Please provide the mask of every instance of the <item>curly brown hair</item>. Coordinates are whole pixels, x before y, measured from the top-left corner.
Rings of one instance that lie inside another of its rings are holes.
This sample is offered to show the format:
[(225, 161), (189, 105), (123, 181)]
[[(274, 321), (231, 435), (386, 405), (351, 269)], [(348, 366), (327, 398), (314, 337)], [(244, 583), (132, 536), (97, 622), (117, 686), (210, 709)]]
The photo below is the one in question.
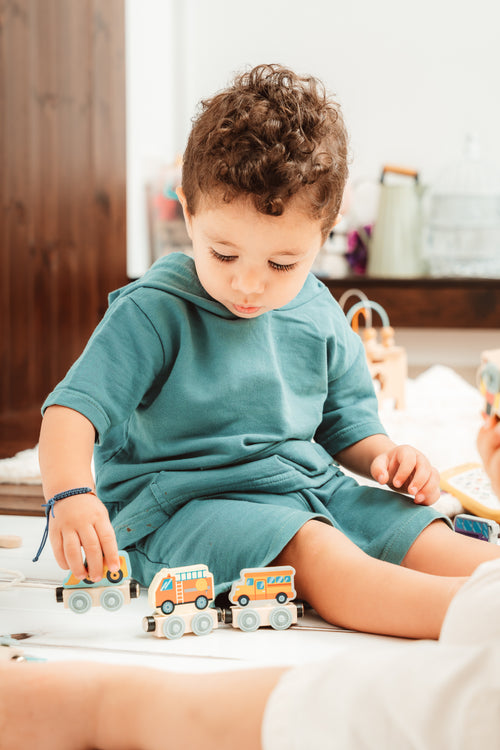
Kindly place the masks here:
[(195, 215), (200, 195), (229, 202), (243, 196), (250, 196), (259, 212), (273, 216), (280, 216), (291, 197), (299, 195), (305, 199), (308, 213), (315, 219), (321, 219), (322, 232), (325, 239), (339, 212), (348, 171), (347, 159), (348, 139), (339, 106), (326, 92), (322, 83), (312, 76), (302, 77), (279, 65), (266, 63), (236, 77), (233, 85), (200, 104), (201, 110), (194, 119), (183, 160), (182, 184), (189, 212)]

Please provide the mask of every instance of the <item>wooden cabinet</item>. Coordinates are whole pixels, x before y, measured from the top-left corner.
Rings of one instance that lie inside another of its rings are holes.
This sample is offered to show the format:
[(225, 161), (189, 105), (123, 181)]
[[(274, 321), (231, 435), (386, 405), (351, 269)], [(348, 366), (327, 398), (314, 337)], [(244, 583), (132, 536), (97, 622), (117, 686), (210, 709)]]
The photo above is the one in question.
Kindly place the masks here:
[(0, 365), (0, 457), (37, 443), (42, 401), (85, 346), (85, 342), (106, 309), (108, 292), (126, 282), (125, 34), (124, 0), (19, 0), (3, 3), (0, 16)]
[(440, 279), (432, 278), (410, 279), (382, 279), (359, 276), (351, 276), (338, 279), (322, 279), (337, 300), (346, 289), (357, 288), (361, 290), (372, 300), (382, 305), (388, 314), (392, 325), (396, 327), (451, 328), (500, 328), (500, 279)]

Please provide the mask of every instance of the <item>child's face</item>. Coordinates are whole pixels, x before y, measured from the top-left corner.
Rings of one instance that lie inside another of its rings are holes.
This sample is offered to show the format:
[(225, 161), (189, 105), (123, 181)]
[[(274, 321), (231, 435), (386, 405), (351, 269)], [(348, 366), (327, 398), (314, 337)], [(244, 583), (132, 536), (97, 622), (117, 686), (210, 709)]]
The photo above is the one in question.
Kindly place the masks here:
[(250, 200), (242, 198), (229, 203), (201, 201), (195, 215), (188, 214), (184, 193), (179, 189), (178, 194), (183, 206), (189, 235), (192, 239), (195, 265), (200, 282), (209, 295), (221, 303), (234, 314), (242, 318), (255, 318), (271, 310), (280, 308), (294, 299), (301, 289), (322, 244), (321, 222), (307, 216), (297, 200), (291, 200), (280, 217), (268, 216), (257, 211)]

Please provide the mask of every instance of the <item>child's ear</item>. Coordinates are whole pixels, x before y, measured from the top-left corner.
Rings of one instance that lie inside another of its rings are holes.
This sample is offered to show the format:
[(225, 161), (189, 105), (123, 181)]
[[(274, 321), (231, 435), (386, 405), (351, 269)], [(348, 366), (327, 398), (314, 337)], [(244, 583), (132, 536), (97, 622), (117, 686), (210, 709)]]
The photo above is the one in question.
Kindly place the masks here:
[(184, 192), (182, 186), (178, 186), (175, 191), (183, 210), (188, 236), (192, 239), (191, 232), (191, 215), (188, 209), (187, 204), (187, 200)]
[(324, 240), (326, 241), (326, 240), (330, 234), (335, 228), (342, 220), (343, 218), (343, 214), (339, 213), (328, 231), (324, 236)]

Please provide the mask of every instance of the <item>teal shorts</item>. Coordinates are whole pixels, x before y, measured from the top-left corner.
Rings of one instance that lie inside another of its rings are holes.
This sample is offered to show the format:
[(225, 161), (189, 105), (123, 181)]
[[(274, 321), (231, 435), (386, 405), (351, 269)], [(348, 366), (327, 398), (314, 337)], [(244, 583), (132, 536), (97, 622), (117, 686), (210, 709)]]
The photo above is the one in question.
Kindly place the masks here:
[(415, 505), (408, 497), (385, 489), (361, 485), (338, 470), (323, 486), (287, 494), (251, 493), (229, 493), (219, 497), (192, 500), (180, 508), (157, 529), (128, 549), (134, 577), (146, 587), (160, 568), (205, 563), (214, 575), (217, 595), (229, 590), (243, 568), (267, 566), (273, 561), (302, 526), (311, 519), (318, 519), (337, 528), (369, 555), (399, 565), (414, 541), (429, 524), (440, 518), (451, 524), (447, 517), (428, 506)]

